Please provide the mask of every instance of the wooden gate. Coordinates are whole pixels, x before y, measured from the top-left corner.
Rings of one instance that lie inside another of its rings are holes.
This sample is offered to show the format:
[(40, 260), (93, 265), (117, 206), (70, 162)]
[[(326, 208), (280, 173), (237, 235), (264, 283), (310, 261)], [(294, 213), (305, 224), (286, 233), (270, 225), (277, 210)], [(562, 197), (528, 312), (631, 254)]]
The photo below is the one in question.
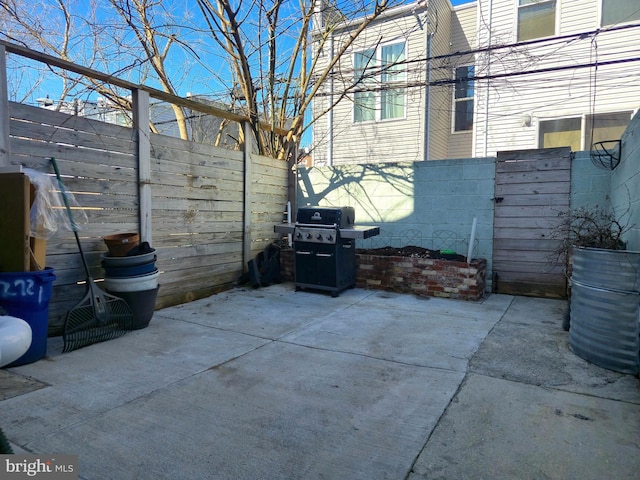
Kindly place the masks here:
[(496, 160), (494, 233), (493, 248), (493, 291), (499, 293), (544, 297), (566, 298), (567, 281), (563, 265), (555, 253), (561, 240), (552, 237), (553, 228), (559, 223), (558, 213), (570, 208), (571, 152), (569, 147), (547, 149), (499, 152)]

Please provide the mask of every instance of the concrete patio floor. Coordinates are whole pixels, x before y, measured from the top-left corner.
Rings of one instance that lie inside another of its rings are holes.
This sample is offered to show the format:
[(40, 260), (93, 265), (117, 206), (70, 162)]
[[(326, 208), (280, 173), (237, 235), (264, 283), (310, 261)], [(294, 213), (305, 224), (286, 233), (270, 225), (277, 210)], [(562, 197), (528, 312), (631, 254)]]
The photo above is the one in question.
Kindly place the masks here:
[(640, 479), (640, 383), (637, 378), (601, 369), (575, 356), (568, 348), (568, 334), (561, 327), (566, 301), (494, 295), (476, 303), (357, 289), (347, 290), (336, 299), (321, 293), (295, 292), (291, 283), (259, 289), (239, 288), (186, 304), (157, 311), (148, 327), (120, 338), (61, 355), (61, 338), (49, 338), (48, 355), (37, 363), (0, 371), (0, 422), (16, 453), (77, 454), (80, 479), (144, 480), (149, 479), (338, 479), (342, 480), (407, 479)]

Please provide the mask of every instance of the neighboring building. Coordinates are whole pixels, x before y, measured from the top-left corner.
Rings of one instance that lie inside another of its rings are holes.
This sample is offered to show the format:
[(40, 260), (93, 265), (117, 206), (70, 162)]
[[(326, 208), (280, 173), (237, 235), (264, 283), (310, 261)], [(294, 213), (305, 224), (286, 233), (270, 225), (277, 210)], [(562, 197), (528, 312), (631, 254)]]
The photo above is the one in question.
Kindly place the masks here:
[[(187, 124), (187, 129), (191, 140), (200, 143), (210, 144), (230, 149), (237, 149), (238, 144), (241, 140), (240, 127), (237, 122), (230, 122), (215, 116), (193, 110), (189, 108), (184, 108)], [(174, 112), (170, 104), (160, 101), (150, 103), (150, 117), (158, 133), (170, 136), (179, 137), (180, 135)], [(186, 97), (192, 100), (226, 110), (233, 110), (228, 104), (213, 100), (205, 95), (194, 95), (188, 92)]]
[[(446, 158), (448, 154), (448, 137), (450, 122), (450, 89), (439, 89), (429, 97), (425, 86), (429, 76), (434, 80), (448, 79), (451, 72), (432, 69), (426, 60), (428, 50), (433, 55), (444, 55), (450, 52), (450, 30), (452, 9), (448, 0), (432, 0), (427, 9), (426, 2), (418, 2), (390, 10), (361, 34), (347, 51), (313, 103), (314, 119), (320, 112), (329, 111), (313, 125), (313, 156), (315, 165), (349, 163), (359, 163), (404, 160), (411, 161), (424, 159), (426, 149), (432, 158)], [(327, 63), (359, 25), (355, 22), (336, 25), (320, 53), (320, 61)], [(314, 28), (323, 28), (335, 15), (329, 10), (316, 14)], [(427, 139), (423, 133), (428, 124), (433, 138)], [(341, 93), (346, 91), (347, 95), (341, 98)]]
[[(487, 9), (491, 2), (479, 2), (478, 18), (490, 19), (491, 29), (483, 28), (478, 29), (478, 45), (488, 50), (477, 55), (476, 69), (478, 76), (488, 78), (476, 81), (476, 113), (473, 150), (475, 156), (494, 155), (496, 151), (526, 148), (569, 146), (575, 151), (590, 150), (593, 142), (619, 139), (640, 103), (640, 0), (494, 0), (492, 10)], [(502, 45), (514, 45), (510, 47), (495, 48)]]
[[(332, 101), (339, 100), (332, 111), (313, 125), (313, 155), (316, 165), (493, 156), (498, 151), (570, 145), (573, 150), (589, 150), (594, 142), (619, 139), (640, 101), (640, 0), (498, 0), (474, 2), (454, 7), (446, 0), (429, 0), (395, 8), (365, 30), (343, 58), (314, 104), (314, 114), (326, 110)], [(327, 61), (357, 24), (338, 25), (323, 52), (323, 60)], [(325, 20), (319, 14), (316, 25)], [(356, 80), (357, 85), (344, 88)]]
[(43, 108), (50, 110), (56, 110), (69, 115), (75, 115), (122, 126), (131, 126), (131, 121), (130, 116), (126, 113), (112, 105), (107, 99), (101, 97), (96, 101), (89, 101), (78, 99), (70, 101), (53, 101), (47, 97), (37, 99), (38, 104)]
[[(187, 129), (191, 140), (201, 143), (207, 143), (230, 149), (236, 149), (241, 137), (239, 125), (235, 122), (230, 122), (218, 117), (186, 108), (184, 110), (187, 122)], [(55, 101), (47, 97), (36, 100), (41, 107), (51, 110), (57, 110), (70, 115), (75, 115), (121, 126), (132, 126), (131, 112), (120, 109), (106, 98), (101, 97), (96, 101), (88, 101), (76, 99), (72, 101)], [(149, 106), (150, 119), (155, 132), (160, 134), (179, 138), (180, 134), (174, 111), (169, 103), (162, 101), (152, 101)], [(187, 94), (187, 98), (222, 109), (231, 109), (228, 105), (214, 101), (205, 96)]]

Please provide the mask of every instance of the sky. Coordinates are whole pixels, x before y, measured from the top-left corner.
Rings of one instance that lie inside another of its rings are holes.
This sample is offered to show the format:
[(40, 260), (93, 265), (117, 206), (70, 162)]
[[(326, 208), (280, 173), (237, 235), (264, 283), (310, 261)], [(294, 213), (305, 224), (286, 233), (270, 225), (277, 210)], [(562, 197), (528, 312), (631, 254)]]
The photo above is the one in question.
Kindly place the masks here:
[[(210, 58), (210, 62), (205, 63), (209, 68), (194, 64), (192, 60), (185, 58), (174, 58), (174, 62), (180, 65), (181, 74), (173, 77), (178, 95), (186, 96), (190, 93), (196, 94), (220, 92), (222, 101), (228, 101), (228, 82), (224, 80), (229, 76), (223, 73), (222, 63), (226, 61), (222, 58)], [(25, 92), (29, 92), (27, 103), (36, 104), (36, 99), (42, 99), (48, 97), (55, 100), (59, 98), (62, 87), (60, 79), (45, 80), (42, 84), (37, 84), (38, 71), (19, 67), (9, 72), (10, 85), (27, 85), (25, 89), (16, 91), (13, 99), (19, 100)], [(194, 19), (193, 8), (178, 2), (167, 1), (167, 15), (175, 15), (175, 18)], [(195, 34), (187, 40), (191, 47), (201, 55), (208, 50), (201, 37)], [(77, 0), (70, 3), (77, 10), (76, 14), (79, 18), (90, 16), (83, 9), (84, 1)], [(99, 64), (94, 67), (98, 70), (115, 72), (119, 69), (112, 64), (110, 68)], [(128, 78), (116, 75), (136, 83), (140, 82), (158, 88), (158, 84), (151, 84), (141, 78)], [(472, 2), (476, 0), (450, 0), (453, 6)], [(88, 100), (96, 101), (96, 94), (87, 93), (81, 96)], [(49, 5), (49, 8), (55, 9), (55, 2), (51, 0), (45, 0), (44, 5)], [(84, 64), (82, 55), (71, 55), (80, 64)], [(84, 37), (78, 36), (75, 43), (81, 45)], [(101, 19), (103, 14), (99, 10), (96, 18)], [(172, 49), (173, 56), (180, 49)], [(102, 27), (108, 27), (107, 20)], [(119, 61), (113, 58), (106, 61)], [(414, 0), (407, 0), (408, 4)]]

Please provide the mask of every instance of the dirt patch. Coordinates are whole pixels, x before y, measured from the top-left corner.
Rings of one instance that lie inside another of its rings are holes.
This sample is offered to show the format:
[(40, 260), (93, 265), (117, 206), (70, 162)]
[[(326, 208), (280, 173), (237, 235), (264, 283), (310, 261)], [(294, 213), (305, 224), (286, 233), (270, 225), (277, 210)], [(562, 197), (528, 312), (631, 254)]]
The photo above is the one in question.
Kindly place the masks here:
[(466, 257), (462, 255), (454, 253), (443, 253), (437, 250), (432, 250), (421, 247), (414, 246), (396, 247), (387, 246), (373, 249), (356, 249), (357, 253), (365, 255), (390, 256), (396, 256), (416, 258), (442, 259), (455, 261), (466, 262)]

